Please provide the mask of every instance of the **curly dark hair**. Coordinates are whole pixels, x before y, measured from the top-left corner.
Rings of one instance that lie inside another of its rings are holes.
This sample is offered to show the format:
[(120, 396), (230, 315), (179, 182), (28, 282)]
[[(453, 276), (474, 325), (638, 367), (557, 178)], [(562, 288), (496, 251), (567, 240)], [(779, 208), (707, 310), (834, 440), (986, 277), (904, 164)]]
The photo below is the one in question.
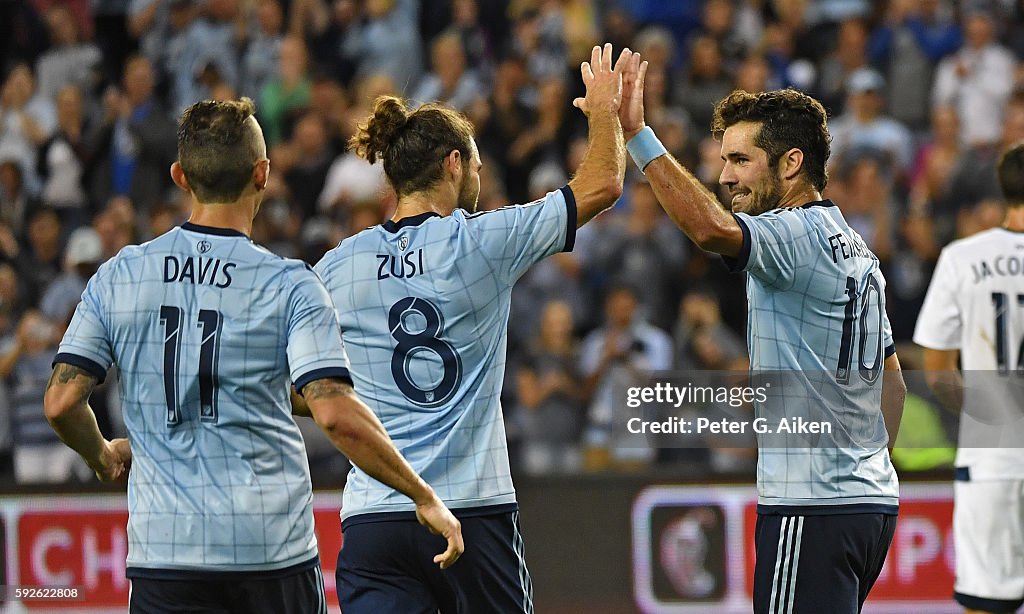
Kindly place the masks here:
[(1024, 141), (1019, 141), (1001, 154), (998, 164), (997, 171), (999, 182), (1005, 199), (1010, 206), (1024, 205)]
[(819, 191), (824, 189), (828, 181), (826, 166), (830, 153), (831, 138), (826, 123), (827, 114), (820, 102), (809, 96), (792, 88), (754, 94), (737, 90), (716, 104), (712, 124), (712, 135), (720, 141), (726, 129), (740, 122), (760, 122), (760, 128), (754, 140), (756, 146), (766, 151), (771, 168), (776, 169), (781, 156), (788, 150), (795, 148), (804, 152), (803, 170), (809, 182)]
[(208, 100), (197, 102), (186, 109), (181, 119), (177, 133), (179, 162), (193, 192), (200, 202), (213, 203), (229, 203), (239, 198), (252, 176), (254, 164), (265, 155), (265, 146), (257, 130), (246, 126), (246, 122), (255, 112), (255, 105), (251, 99), (243, 98), (235, 101), (220, 101)]
[(453, 150), (460, 150), (464, 163), (471, 159), (473, 128), (470, 122), (458, 112), (435, 103), (422, 105), (412, 110), (407, 109), (405, 101), (393, 96), (381, 96), (376, 99), (373, 112), (350, 139), (349, 145), (357, 154), (373, 164), (379, 159), (383, 161), (386, 176), (399, 196), (416, 192), (430, 187), (441, 178), (443, 159)]

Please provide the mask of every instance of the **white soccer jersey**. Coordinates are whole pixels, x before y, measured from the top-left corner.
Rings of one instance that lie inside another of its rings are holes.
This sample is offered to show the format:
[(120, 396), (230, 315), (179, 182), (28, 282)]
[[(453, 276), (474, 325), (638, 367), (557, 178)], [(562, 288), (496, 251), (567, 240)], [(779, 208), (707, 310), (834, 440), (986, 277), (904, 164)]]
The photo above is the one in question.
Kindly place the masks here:
[(960, 424), (960, 445), (956, 465), (969, 469), (970, 480), (1024, 479), (1024, 322), (1024, 234), (999, 228), (986, 231), (950, 244), (942, 251), (915, 328), (914, 341), (925, 348), (941, 350), (959, 350), (965, 389)]

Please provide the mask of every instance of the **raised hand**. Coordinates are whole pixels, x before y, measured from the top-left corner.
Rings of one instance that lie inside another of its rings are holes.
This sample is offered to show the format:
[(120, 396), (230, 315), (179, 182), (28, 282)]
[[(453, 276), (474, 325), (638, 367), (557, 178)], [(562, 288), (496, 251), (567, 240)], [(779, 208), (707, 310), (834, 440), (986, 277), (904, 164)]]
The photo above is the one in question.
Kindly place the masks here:
[(640, 54), (632, 52), (631, 57), (625, 59), (621, 56), (616, 65), (616, 69), (621, 71), (623, 84), (622, 101), (618, 111), (620, 122), (622, 126), (624, 138), (628, 141), (645, 127), (643, 97), (644, 81), (648, 66), (648, 61), (641, 61)]
[[(622, 101), (622, 76), (620, 71), (612, 68), (612, 46), (609, 42), (602, 47), (598, 46), (593, 47), (591, 62), (583, 62), (580, 68), (586, 91), (585, 97), (575, 99), (572, 104), (589, 116), (592, 112), (602, 110), (613, 112), (618, 111)], [(623, 56), (632, 53), (627, 50), (623, 50)], [(620, 63), (623, 61), (620, 55)]]

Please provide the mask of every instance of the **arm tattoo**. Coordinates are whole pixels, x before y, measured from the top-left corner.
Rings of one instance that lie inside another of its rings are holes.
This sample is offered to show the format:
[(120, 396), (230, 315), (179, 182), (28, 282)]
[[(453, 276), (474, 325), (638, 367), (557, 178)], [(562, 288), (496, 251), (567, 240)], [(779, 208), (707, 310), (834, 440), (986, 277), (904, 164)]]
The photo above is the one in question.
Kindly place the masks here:
[(342, 380), (334, 378), (326, 378), (313, 381), (304, 386), (301, 392), (302, 396), (308, 401), (316, 400), (324, 398), (353, 395), (354, 391), (350, 384)]
[(97, 378), (86, 371), (78, 367), (64, 363), (57, 363), (47, 385), (47, 390), (57, 385), (65, 386), (69, 385), (77, 387), (79, 391), (79, 402), (85, 402), (89, 397), (93, 389), (97, 383)]

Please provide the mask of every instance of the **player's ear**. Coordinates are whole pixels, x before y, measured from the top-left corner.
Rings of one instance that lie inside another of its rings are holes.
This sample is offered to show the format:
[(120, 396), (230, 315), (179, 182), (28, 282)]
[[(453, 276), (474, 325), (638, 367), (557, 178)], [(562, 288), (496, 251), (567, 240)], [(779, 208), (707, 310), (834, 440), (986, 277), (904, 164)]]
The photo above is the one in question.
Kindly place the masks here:
[(265, 190), (268, 184), (269, 176), (270, 161), (267, 158), (256, 162), (253, 172), (253, 182), (257, 191)]
[(461, 152), (457, 149), (453, 149), (446, 157), (444, 163), (446, 168), (454, 177), (459, 178), (463, 170), (462, 165), (463, 162)]
[(175, 161), (170, 168), (170, 173), (173, 181), (178, 187), (186, 192), (191, 192), (190, 186), (179, 161)]
[(782, 177), (787, 180), (793, 179), (801, 172), (804, 155), (801, 149), (793, 148), (782, 154), (780, 161), (779, 167), (782, 173)]

